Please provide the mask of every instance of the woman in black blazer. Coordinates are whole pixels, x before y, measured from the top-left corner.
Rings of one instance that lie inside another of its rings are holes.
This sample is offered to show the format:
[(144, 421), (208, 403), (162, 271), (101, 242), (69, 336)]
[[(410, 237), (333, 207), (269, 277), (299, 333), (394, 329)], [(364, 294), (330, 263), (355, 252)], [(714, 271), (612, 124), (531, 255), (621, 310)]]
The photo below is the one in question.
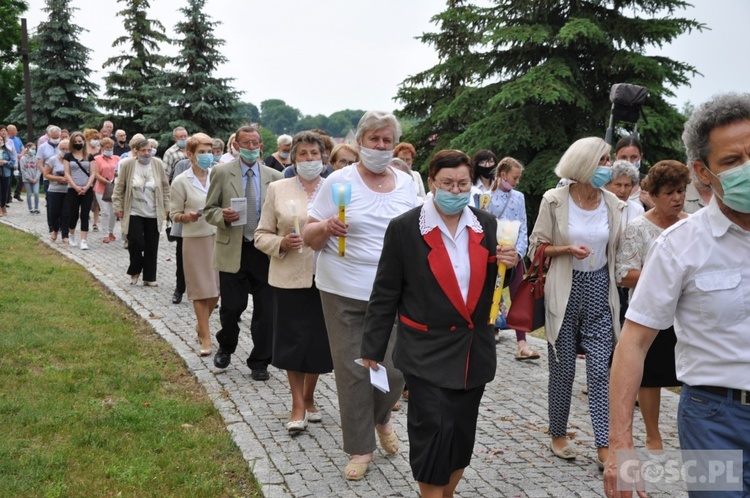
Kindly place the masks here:
[(410, 389), (408, 420), (411, 467), (423, 496), (451, 496), (472, 456), (479, 405), (486, 384), (494, 378), (496, 367), (495, 344), (493, 326), (488, 321), (499, 261), (513, 269), (518, 261), (518, 255), (513, 246), (501, 247), (496, 244), (496, 219), (492, 215), (469, 206), (472, 177), (471, 159), (458, 150), (446, 150), (436, 154), (430, 162), (428, 183), (431, 190), (424, 204), (394, 219), (386, 231), (383, 249), (366, 315), (361, 353), (365, 366), (378, 370), (377, 363), (383, 360), (394, 319), (398, 313), (398, 331), (393, 356), (394, 365), (402, 371)]

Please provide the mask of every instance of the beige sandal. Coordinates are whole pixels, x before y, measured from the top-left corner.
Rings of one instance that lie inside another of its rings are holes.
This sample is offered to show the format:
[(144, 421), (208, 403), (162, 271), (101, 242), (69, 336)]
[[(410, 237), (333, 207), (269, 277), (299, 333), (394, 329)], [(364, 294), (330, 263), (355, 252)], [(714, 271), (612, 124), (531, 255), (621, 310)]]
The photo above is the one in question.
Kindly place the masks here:
[(379, 440), (381, 446), (384, 451), (389, 455), (394, 455), (398, 453), (399, 449), (399, 440), (395, 430), (392, 429), (391, 434), (385, 434), (380, 432), (376, 430)]
[(361, 463), (355, 463), (350, 461), (345, 467), (344, 472), (345, 477), (347, 480), (356, 481), (361, 480), (365, 475), (371, 462)]

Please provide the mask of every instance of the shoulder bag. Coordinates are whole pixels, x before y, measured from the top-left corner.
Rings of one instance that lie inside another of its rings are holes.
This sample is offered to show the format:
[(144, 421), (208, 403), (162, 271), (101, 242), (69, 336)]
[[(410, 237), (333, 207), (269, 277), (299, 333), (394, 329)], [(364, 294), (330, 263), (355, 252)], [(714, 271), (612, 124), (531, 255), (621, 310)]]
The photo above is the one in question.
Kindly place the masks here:
[(544, 326), (545, 322), (544, 287), (545, 280), (544, 271), (544, 251), (549, 244), (542, 244), (536, 251), (532, 264), (524, 279), (520, 284), (517, 292), (511, 304), (507, 319), (507, 327), (518, 331), (531, 332)]

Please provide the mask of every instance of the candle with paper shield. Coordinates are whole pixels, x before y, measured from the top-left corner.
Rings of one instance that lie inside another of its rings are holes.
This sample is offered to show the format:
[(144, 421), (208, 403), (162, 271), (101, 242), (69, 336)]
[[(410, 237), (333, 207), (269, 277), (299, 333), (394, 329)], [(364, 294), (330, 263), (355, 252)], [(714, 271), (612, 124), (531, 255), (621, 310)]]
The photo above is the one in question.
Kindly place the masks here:
[[(285, 200), (285, 203), (288, 213), (293, 219), (293, 233), (301, 234), (300, 230), (299, 221), (300, 205), (299, 200), (295, 199)], [(299, 253), (303, 253), (303, 249), (301, 246), (298, 251)]]
[[(346, 206), (351, 202), (351, 184), (347, 183), (334, 183), (332, 186), (332, 192), (334, 204), (338, 206), (338, 217), (341, 222), (345, 224), (346, 223), (345, 210)], [(339, 257), (345, 257), (345, 237), (339, 237), (338, 243)]]
[[(520, 226), (520, 221), (516, 220), (512, 221), (505, 219), (497, 219), (497, 240), (499, 245), (504, 246), (515, 246), (518, 237)], [(498, 262), (498, 272), (495, 285), (489, 319), (489, 324), (494, 325), (498, 318), (502, 293), (504, 277), (507, 269), (505, 264)]]

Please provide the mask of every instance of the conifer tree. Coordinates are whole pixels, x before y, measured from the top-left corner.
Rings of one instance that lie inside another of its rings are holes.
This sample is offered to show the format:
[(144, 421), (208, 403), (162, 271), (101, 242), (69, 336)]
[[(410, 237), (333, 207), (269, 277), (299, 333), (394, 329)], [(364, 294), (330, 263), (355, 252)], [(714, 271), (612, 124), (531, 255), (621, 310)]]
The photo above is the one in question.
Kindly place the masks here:
[(14, 100), (24, 92), (20, 50), (21, 40), (21, 28), (20, 17), (28, 8), (28, 4), (22, 0), (0, 0), (0, 11), (2, 15), (0, 19), (0, 120), (8, 116), (14, 106)]
[[(31, 42), (30, 61), (30, 74), (32, 94), (32, 117), (35, 135), (39, 136), (47, 125), (52, 124), (73, 130), (79, 128), (83, 122), (98, 113), (95, 104), (95, 95), (99, 87), (91, 81), (92, 71), (89, 67), (89, 55), (91, 50), (78, 42), (78, 36), (84, 29), (73, 23), (72, 16), (77, 9), (71, 6), (71, 0), (46, 0), (46, 5), (42, 10), (48, 14), (47, 20), (39, 24)], [(24, 93), (20, 93), (16, 98), (16, 105), (8, 118), (18, 125), (26, 125)]]
[(220, 22), (214, 21), (205, 13), (205, 0), (188, 0), (187, 6), (178, 10), (186, 17), (174, 26), (179, 39), (175, 42), (180, 48), (179, 54), (170, 60), (172, 68), (164, 74), (162, 97), (146, 116), (144, 122), (146, 128), (163, 130), (162, 139), (170, 140), (173, 128), (183, 126), (191, 133), (200, 131), (212, 136), (225, 137), (234, 132), (240, 119), (236, 116), (239, 104), (239, 93), (230, 86), (231, 78), (219, 78), (213, 75), (222, 63), (228, 62), (219, 49), (226, 42), (214, 36)]
[(552, 171), (559, 157), (572, 142), (584, 136), (604, 136), (610, 111), (609, 90), (613, 83), (630, 83), (648, 87), (650, 96), (643, 110), (648, 122), (641, 121), (640, 129), (646, 157), (655, 161), (666, 158), (682, 159), (682, 153), (674, 148), (680, 136), (684, 117), (664, 99), (673, 95), (673, 89), (689, 83), (689, 76), (696, 73), (695, 67), (658, 55), (646, 55), (646, 48), (668, 44), (682, 33), (704, 28), (699, 22), (675, 16), (687, 3), (681, 0), (495, 0), (487, 7), (478, 7), (464, 0), (449, 0), (447, 9), (433, 18), (441, 31), (422, 35), (421, 40), (434, 46), (440, 59), (437, 65), (404, 81), (396, 97), (404, 104), (401, 116), (419, 120), (404, 139), (419, 145), (423, 162), (432, 154), (428, 143), (440, 148), (458, 148), (470, 154), (481, 148), (489, 148), (500, 156), (511, 155), (526, 164), (521, 190), (538, 196), (557, 182)]
[(160, 54), (160, 43), (169, 43), (163, 26), (160, 21), (147, 18), (147, 11), (150, 7), (148, 0), (117, 0), (127, 7), (116, 14), (121, 18), (127, 33), (113, 42), (113, 47), (120, 49), (121, 53), (105, 61), (103, 68), (110, 68), (110, 72), (105, 78), (105, 98), (100, 100), (100, 105), (113, 112), (118, 128), (124, 128), (130, 135), (137, 132), (148, 133), (162, 130), (144, 128), (144, 116), (159, 98), (162, 91), (160, 84), (167, 58)]

